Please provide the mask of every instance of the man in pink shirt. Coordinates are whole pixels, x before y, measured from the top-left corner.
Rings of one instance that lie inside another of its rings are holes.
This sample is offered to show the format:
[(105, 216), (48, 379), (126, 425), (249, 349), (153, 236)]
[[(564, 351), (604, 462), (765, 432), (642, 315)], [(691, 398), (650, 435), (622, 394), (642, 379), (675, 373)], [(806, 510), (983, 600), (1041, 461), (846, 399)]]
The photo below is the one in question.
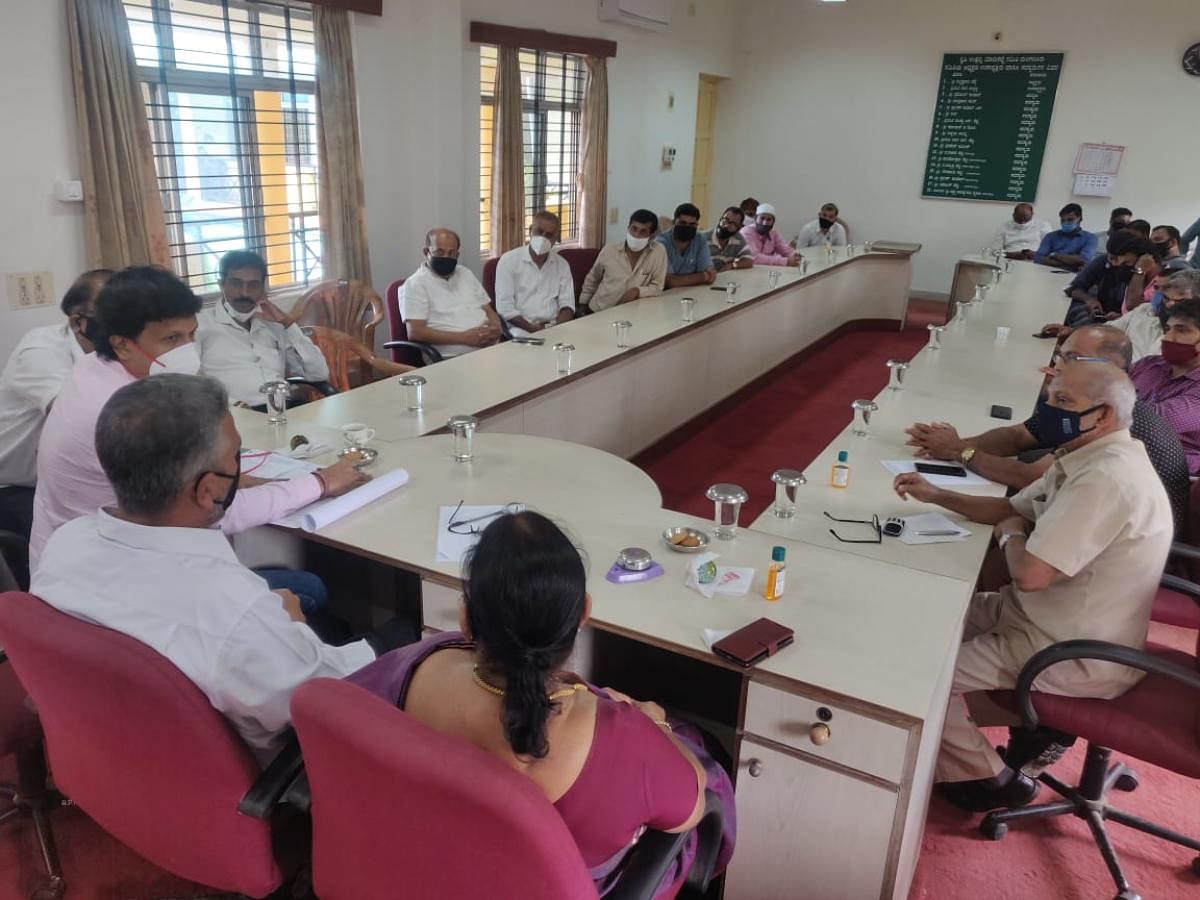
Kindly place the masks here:
[(790, 246), (775, 229), (776, 213), (775, 208), (770, 203), (762, 203), (757, 206), (754, 222), (744, 226), (740, 233), (745, 239), (748, 247), (753, 255), (754, 265), (774, 265), (797, 266), (801, 255)]
[[(167, 372), (197, 374), (201, 364), (194, 339), (201, 302), (183, 282), (166, 271), (151, 267), (134, 267), (113, 275), (97, 299), (96, 312), (100, 333), (95, 352), (84, 357), (70, 373), (49, 414), (38, 445), (34, 515), (30, 543), (30, 570), (35, 571), (42, 550), (53, 531), (67, 522), (116, 503), (113, 489), (98, 460), (93, 437), (101, 408), (118, 389), (141, 378)], [(239, 491), (220, 525), (227, 535), (273, 521), (324, 496), (341, 494), (367, 479), (345, 461), (316, 473), (289, 480), (263, 483)]]

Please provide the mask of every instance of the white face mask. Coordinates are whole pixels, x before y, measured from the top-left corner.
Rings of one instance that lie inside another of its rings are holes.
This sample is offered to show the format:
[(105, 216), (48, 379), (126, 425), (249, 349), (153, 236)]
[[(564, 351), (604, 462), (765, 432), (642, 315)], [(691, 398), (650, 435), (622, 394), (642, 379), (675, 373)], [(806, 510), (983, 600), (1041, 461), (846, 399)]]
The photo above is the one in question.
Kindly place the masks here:
[(634, 252), (640, 252), (645, 249), (651, 239), (647, 237), (635, 237), (628, 234), (625, 240), (628, 248)]
[(550, 250), (552, 246), (550, 239), (540, 235), (530, 237), (529, 246), (533, 254), (539, 256), (547, 254)]
[(201, 367), (201, 361), (196, 342), (189, 343), (178, 346), (163, 354), (151, 362), (149, 373), (150, 376), (168, 373), (195, 375), (199, 374)]
[(244, 313), (240, 312), (227, 302), (223, 302), (230, 317), (240, 324), (244, 325), (250, 321), (256, 314), (258, 310), (257, 306)]

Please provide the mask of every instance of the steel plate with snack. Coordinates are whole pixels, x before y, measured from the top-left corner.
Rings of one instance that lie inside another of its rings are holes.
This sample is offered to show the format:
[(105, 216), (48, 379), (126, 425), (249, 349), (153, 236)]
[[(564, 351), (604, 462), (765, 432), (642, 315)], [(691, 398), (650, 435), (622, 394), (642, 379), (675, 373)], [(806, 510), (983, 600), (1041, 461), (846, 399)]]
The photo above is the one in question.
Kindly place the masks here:
[(374, 463), (378, 456), (378, 450), (372, 448), (356, 446), (350, 446), (338, 451), (336, 456), (340, 459), (351, 459), (353, 466), (357, 469), (362, 469), (369, 466)]
[(685, 526), (676, 526), (664, 530), (662, 538), (669, 548), (677, 552), (686, 553), (698, 553), (710, 544), (710, 536), (703, 531)]

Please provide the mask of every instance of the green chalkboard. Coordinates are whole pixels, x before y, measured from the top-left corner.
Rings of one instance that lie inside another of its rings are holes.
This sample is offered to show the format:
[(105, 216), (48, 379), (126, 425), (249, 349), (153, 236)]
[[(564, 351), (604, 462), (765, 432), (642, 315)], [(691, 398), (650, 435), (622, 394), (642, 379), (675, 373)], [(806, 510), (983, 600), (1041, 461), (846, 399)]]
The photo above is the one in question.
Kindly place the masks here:
[(1063, 58), (1063, 53), (1029, 54), (944, 54), (922, 192), (927, 197), (1020, 202), (1034, 202)]

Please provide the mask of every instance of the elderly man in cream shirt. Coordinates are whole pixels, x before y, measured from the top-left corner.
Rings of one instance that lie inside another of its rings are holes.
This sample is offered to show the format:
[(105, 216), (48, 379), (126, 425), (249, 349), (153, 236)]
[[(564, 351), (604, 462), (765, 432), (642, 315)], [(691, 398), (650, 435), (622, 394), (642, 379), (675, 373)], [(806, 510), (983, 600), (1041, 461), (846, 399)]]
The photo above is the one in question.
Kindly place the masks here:
[[(1037, 652), (1063, 640), (1092, 639), (1141, 649), (1146, 641), (1151, 607), (1172, 540), (1173, 522), (1169, 500), (1142, 444), (1128, 434), (1136, 393), (1126, 373), (1106, 362), (1080, 360), (1066, 364), (1050, 384), (1039, 424), (1042, 441), (1056, 448), (1054, 465), (1038, 480), (1010, 498), (977, 497), (937, 488), (915, 473), (897, 476), (894, 488), (900, 496), (939, 505), (972, 521), (992, 525), (1013, 582), (997, 592), (976, 594), (969, 609), (954, 676), (937, 769), (942, 794), (952, 803), (973, 811), (1027, 805), (1037, 793), (1037, 783), (1029, 776), (1061, 751), (1047, 735), (1042, 742), (1011, 743), (1003, 760), (977, 726), (1015, 723), (1012, 714), (990, 703), (983, 691), (1013, 688), (1024, 664)], [(1036, 689), (1065, 696), (1109, 698), (1121, 695), (1139, 680), (1142, 673), (1110, 663), (1083, 660), (1048, 670), (1037, 680)], [(971, 718), (963, 697), (972, 695)]]

